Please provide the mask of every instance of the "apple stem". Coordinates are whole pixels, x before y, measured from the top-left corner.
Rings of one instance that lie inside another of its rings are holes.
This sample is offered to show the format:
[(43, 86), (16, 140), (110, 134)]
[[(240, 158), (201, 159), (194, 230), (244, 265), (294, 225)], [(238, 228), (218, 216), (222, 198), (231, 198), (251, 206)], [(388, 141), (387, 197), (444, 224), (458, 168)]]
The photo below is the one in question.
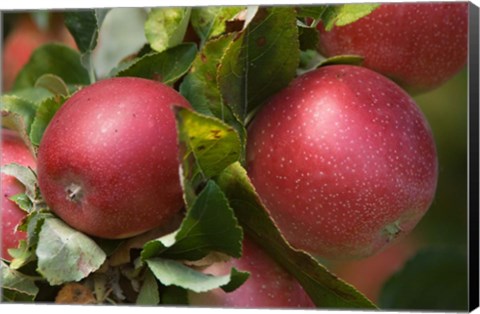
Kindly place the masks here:
[(386, 226), (385, 225), (384, 232), (386, 233), (388, 242), (390, 242), (397, 238), (402, 231), (402, 229), (400, 226), (400, 221), (398, 220), (394, 222)]

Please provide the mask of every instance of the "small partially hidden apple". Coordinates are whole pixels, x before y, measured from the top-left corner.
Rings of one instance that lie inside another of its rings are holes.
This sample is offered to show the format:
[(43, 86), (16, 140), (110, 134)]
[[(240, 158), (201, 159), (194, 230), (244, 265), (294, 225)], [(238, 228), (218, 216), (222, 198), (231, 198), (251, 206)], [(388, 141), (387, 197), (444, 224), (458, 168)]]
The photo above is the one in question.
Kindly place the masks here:
[[(8, 252), (8, 249), (17, 247), (20, 240), (26, 239), (26, 233), (16, 229), (27, 213), (21, 209), (9, 198), (15, 195), (26, 192), (24, 186), (14, 177), (1, 173), (1, 180), (2, 199), (1, 208), (1, 221), (2, 225), (1, 240), (1, 258), (8, 260), (12, 258)], [(31, 153), (17, 134), (10, 130), (2, 129), (2, 158), (1, 163), (2, 167), (8, 164), (14, 163), (35, 169), (36, 163)]]
[(73, 227), (88, 234), (104, 238), (127, 238), (161, 226), (182, 209), (183, 201), (179, 177), (179, 162), (176, 124), (173, 109), (174, 105), (189, 107), (189, 103), (171, 87), (155, 81), (138, 78), (127, 77), (106, 79), (86, 87), (77, 92), (58, 110), (46, 129), (40, 144), (38, 154), (38, 176), (40, 189), (47, 204), (62, 219)]
[(243, 242), (243, 256), (239, 259), (232, 259), (228, 262), (216, 263), (206, 268), (203, 272), (208, 274), (217, 275), (229, 274), (231, 267), (250, 272), (250, 276), (244, 284), (233, 292), (227, 293), (220, 288), (204, 293), (199, 293), (189, 292), (188, 296), (190, 305), (199, 306), (237, 308), (312, 308), (314, 305), (310, 298), (296, 279), (280, 266), (272, 259), (254, 242), (250, 239), (246, 237)]
[(298, 77), (285, 89), (274, 96), (259, 112), (249, 128), (247, 147), (248, 173), (259, 195), (287, 240), (295, 247), (327, 259), (346, 259), (367, 257), (379, 251), (397, 238), (410, 232), (429, 208), (435, 194), (437, 179), (437, 154), (432, 132), (425, 117), (409, 95), (392, 81), (377, 73), (366, 68), (347, 65), (333, 65), (322, 67)]
[(414, 3), (382, 4), (369, 15), (345, 26), (335, 26), (331, 31), (326, 31), (322, 25), (317, 25), (320, 31), (319, 50), (326, 57), (345, 54), (361, 55), (365, 58), (363, 65), (391, 78), (411, 92), (423, 92), (436, 88), (456, 74), (466, 64), (468, 48), (468, 2), (452, 3), (445, 3)]

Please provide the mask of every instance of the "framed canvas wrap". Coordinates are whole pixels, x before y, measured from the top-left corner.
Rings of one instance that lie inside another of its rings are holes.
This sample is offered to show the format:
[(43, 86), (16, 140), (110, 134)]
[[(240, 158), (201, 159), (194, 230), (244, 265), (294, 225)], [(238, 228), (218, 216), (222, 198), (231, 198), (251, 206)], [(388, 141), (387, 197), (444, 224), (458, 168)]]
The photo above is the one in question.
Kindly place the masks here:
[(0, 101), (2, 114), (1, 299), (2, 306), (33, 304), (108, 305), (191, 310), (200, 308), (380, 311), (470, 311), (478, 307), (479, 263), (478, 169), (479, 67), (479, 8), (474, 2), (260, 3), (142, 6), (104, 6), (56, 8), (9, 8), (2, 11), (2, 90)]

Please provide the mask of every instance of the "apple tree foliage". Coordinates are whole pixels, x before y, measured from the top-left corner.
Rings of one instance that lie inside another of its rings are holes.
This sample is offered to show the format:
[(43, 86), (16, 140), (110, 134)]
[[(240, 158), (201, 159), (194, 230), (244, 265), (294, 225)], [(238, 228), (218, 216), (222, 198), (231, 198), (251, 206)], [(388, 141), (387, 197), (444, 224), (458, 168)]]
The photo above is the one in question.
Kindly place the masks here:
[[(54, 215), (43, 201), (34, 171), (14, 164), (1, 170), (19, 179), (26, 187), (26, 193), (11, 198), (29, 215), (18, 228), (28, 233), (27, 240), (11, 251), (12, 261), (1, 260), (3, 297), (4, 301), (45, 301), (64, 284), (82, 280), (94, 288), (98, 302), (149, 304), (185, 304), (187, 291), (203, 292), (216, 288), (232, 291), (248, 279), (248, 273), (232, 268), (230, 274), (222, 276), (205, 275), (195, 266), (241, 256), (243, 234), (248, 234), (300, 282), (318, 308), (377, 308), (374, 304), (349, 284), (338, 278), (308, 253), (292, 248), (279, 232), (249, 181), (244, 168), (244, 159), (247, 126), (264, 101), (287, 85), (297, 75), (325, 64), (336, 63), (361, 63), (360, 56), (345, 56), (327, 60), (314, 52), (318, 35), (315, 25), (320, 21), (328, 26), (348, 24), (372, 12), (377, 5), (358, 5), (291, 7), (217, 7), (159, 8), (148, 10), (144, 23), (146, 43), (136, 55), (125, 58), (104, 77), (97, 77), (92, 59), (99, 40), (115, 42), (115, 38), (98, 38), (107, 10), (72, 11), (65, 13), (65, 24), (75, 39), (78, 51), (59, 44), (47, 44), (37, 49), (16, 79), (13, 89), (1, 96), (2, 126), (17, 130), (34, 155), (40, 145), (43, 132), (54, 114), (75, 91), (100, 79), (121, 76), (134, 76), (160, 81), (175, 88), (191, 103), (193, 109), (175, 108), (181, 153), (181, 175), (185, 204), (185, 214), (177, 230), (162, 236), (140, 236), (122, 240), (107, 240), (91, 237), (76, 231)], [(126, 279), (137, 293), (126, 297), (119, 282)], [(388, 289), (382, 302), (388, 302)]]

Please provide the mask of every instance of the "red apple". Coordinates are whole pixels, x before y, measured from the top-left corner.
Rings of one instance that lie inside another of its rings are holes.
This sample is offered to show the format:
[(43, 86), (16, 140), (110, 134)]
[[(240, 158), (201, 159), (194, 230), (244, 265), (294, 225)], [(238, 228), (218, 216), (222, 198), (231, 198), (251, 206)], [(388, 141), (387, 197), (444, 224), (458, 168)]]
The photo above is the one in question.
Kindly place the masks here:
[[(11, 259), (8, 249), (17, 247), (20, 240), (26, 239), (26, 232), (18, 231), (17, 227), (26, 215), (26, 212), (19, 208), (14, 202), (9, 199), (12, 196), (25, 192), (24, 186), (14, 177), (2, 173), (1, 176), (2, 201), (1, 206), (1, 220), (2, 224), (1, 243), (1, 257), (7, 260)], [(2, 156), (1, 165), (3, 166), (12, 163), (17, 163), (17, 164), (35, 169), (35, 160), (28, 149), (17, 134), (12, 131), (6, 129), (2, 129)]]
[(215, 263), (204, 270), (204, 273), (216, 275), (227, 275), (232, 267), (249, 272), (250, 276), (244, 284), (233, 292), (227, 293), (220, 288), (204, 293), (197, 293), (189, 292), (189, 301), (190, 305), (199, 306), (241, 308), (309, 308), (314, 307), (313, 302), (293, 276), (288, 273), (282, 268), (261, 249), (258, 245), (248, 238), (245, 238), (243, 242), (243, 256), (239, 259), (233, 259), (224, 263)]
[(373, 71), (362, 67), (343, 65), (334, 65), (322, 67), (295, 79), (291, 85), (273, 97), (259, 112), (249, 129), (247, 151), (248, 173), (259, 195), (281, 230), (292, 245), (324, 258), (333, 259), (359, 258), (372, 255), (400, 235), (407, 234), (414, 227), (430, 206), (436, 189), (437, 175), (437, 156), (433, 137), (426, 119), (409, 95), (390, 80)]
[(468, 2), (460, 3), (415, 3), (383, 4), (369, 15), (345, 26), (334, 27), (331, 31), (325, 31), (319, 23), (320, 34), (319, 51), (327, 57), (345, 54), (351, 54), (362, 55), (365, 59), (363, 65), (391, 78), (409, 90), (415, 92), (424, 91), (436, 88), (456, 74), (466, 64), (468, 47)]
[(158, 82), (139, 78), (113, 78), (101, 81), (84, 88), (72, 96), (53, 117), (44, 134), (38, 151), (38, 176), (40, 189), (46, 202), (55, 213), (73, 227), (88, 234), (105, 238), (123, 238), (132, 236), (162, 225), (175, 215), (183, 206), (182, 193), (179, 178), (179, 165), (175, 116), (172, 109), (174, 105), (189, 107), (188, 102), (172, 88)]

